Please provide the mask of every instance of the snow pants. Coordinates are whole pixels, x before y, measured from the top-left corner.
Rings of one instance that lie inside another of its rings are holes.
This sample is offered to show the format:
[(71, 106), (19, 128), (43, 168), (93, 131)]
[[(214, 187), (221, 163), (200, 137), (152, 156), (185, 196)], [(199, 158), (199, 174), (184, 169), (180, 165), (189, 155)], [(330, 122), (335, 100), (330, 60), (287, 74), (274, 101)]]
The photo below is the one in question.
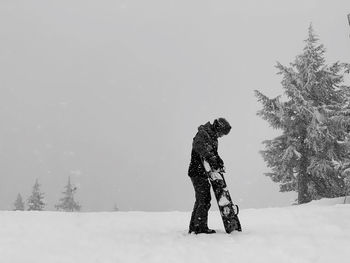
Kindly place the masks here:
[(210, 188), (211, 186), (208, 177), (194, 176), (196, 177), (190, 177), (195, 191), (195, 202), (191, 218), (189, 229), (190, 232), (199, 229), (208, 229), (208, 212), (210, 208), (211, 197)]

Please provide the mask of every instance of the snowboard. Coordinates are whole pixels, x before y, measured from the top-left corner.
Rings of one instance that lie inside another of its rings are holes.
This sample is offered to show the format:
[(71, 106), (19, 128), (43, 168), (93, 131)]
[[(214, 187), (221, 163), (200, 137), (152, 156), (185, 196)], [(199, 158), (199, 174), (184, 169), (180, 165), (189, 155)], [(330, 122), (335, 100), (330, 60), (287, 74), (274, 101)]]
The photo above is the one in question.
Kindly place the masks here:
[(238, 216), (239, 211), (239, 207), (233, 203), (228, 190), (225, 179), (222, 172), (212, 170), (208, 162), (204, 161), (204, 166), (206, 170), (209, 174), (209, 180), (212, 186), (217, 202), (223, 222), (226, 233), (230, 233), (234, 231), (242, 231), (240, 222)]

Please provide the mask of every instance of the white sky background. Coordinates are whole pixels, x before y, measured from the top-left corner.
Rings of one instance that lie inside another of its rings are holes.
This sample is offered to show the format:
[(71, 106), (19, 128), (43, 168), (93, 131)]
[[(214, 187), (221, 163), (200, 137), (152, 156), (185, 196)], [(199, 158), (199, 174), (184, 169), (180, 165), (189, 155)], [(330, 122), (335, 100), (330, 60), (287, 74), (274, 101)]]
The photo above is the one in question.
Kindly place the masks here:
[(350, 62), (350, 29), (346, 17), (350, 10), (350, 1), (282, 1), (278, 0), (260, 1), (167, 1), (163, 0), (139, 1), (102, 0), (98, 1), (76, 0), (47, 1), (41, 0), (0, 0), (0, 209), (11, 209), (18, 192), (27, 198), (37, 177), (46, 195), (47, 208), (51, 210), (60, 197), (69, 175), (78, 188), (77, 198), (83, 206), (84, 211), (112, 210), (115, 202), (121, 210), (192, 210), (194, 199), (192, 185), (187, 175), (192, 139), (199, 125), (218, 117), (225, 117), (233, 126), (231, 133), (219, 141), (219, 150), (227, 169), (227, 181), (234, 200), (243, 208), (290, 205), (295, 195), (278, 193), (278, 186), (263, 175), (267, 169), (258, 151), (263, 149), (261, 141), (273, 138), (277, 133), (255, 114), (260, 107), (252, 91), (257, 89), (270, 96), (281, 94), (280, 76), (276, 75), (276, 60), (288, 65), (302, 50), (310, 21), (326, 48), (328, 62)]

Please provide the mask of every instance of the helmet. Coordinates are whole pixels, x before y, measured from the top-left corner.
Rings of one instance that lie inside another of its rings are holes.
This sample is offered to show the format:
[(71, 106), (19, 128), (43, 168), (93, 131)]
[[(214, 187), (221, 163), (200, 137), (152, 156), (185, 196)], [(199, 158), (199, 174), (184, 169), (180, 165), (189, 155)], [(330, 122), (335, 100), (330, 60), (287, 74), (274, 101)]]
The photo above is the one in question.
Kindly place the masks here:
[(213, 125), (215, 130), (218, 134), (222, 136), (222, 135), (226, 135), (230, 132), (231, 128), (231, 126), (228, 121), (224, 118), (217, 118), (219, 119), (215, 119)]

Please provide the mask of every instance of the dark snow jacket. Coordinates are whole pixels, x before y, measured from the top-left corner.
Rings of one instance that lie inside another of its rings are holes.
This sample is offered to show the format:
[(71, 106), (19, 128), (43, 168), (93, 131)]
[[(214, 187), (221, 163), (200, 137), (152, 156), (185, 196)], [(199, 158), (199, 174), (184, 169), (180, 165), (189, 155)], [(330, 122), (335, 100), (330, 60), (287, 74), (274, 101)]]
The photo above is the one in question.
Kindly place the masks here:
[(207, 161), (212, 169), (218, 169), (223, 168), (224, 164), (222, 160), (218, 154), (218, 138), (215, 130), (213, 125), (208, 122), (205, 124), (200, 126), (197, 133), (193, 139), (192, 149), (191, 156), (191, 160), (188, 172), (188, 176), (192, 177), (199, 176), (204, 177), (208, 176), (203, 165), (203, 160)]

